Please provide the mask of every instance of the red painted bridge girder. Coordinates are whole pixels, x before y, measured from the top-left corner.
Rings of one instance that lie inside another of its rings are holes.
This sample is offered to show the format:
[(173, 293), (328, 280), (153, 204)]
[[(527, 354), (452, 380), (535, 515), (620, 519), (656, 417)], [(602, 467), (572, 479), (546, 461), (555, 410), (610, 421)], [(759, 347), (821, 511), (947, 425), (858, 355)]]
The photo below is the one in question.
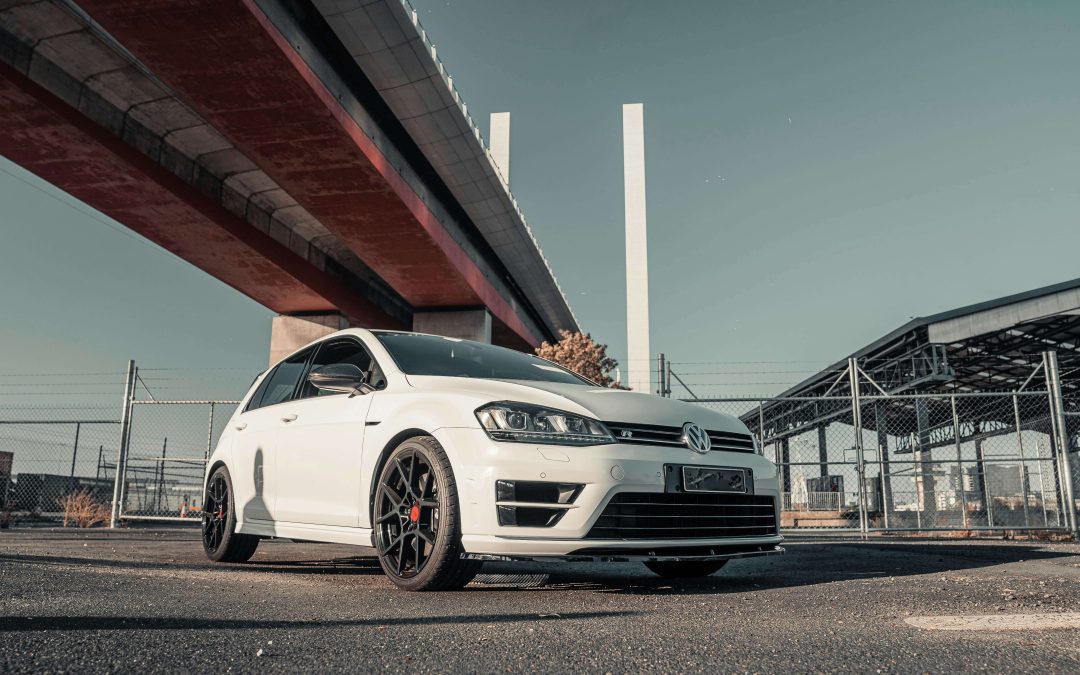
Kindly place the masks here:
[(278, 313), (340, 311), (356, 324), (393, 328), (404, 327), (370, 302), (273, 239), (243, 221), (119, 139), (64, 102), (7, 65), (0, 65), (0, 154)]
[(251, 0), (139, 0), (80, 0), (79, 5), (194, 109), (282, 187), (416, 309), (485, 305), (495, 317), (529, 344), (540, 342), (517, 313), (360, 127)]

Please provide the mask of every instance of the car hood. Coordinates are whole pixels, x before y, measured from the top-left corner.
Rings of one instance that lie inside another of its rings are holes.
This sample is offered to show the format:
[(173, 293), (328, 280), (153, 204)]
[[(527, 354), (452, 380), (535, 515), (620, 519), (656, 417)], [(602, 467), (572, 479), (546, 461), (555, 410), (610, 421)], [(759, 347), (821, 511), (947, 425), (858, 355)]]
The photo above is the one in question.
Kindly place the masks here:
[(747, 427), (737, 418), (694, 404), (642, 393), (584, 385), (520, 380), (500, 380), (408, 375), (409, 383), (420, 389), (445, 391), (474, 396), (482, 400), (477, 404), (506, 400), (549, 406), (578, 414), (586, 414), (605, 422), (616, 422), (670, 426), (681, 426), (687, 422), (693, 422), (709, 430), (747, 434)]

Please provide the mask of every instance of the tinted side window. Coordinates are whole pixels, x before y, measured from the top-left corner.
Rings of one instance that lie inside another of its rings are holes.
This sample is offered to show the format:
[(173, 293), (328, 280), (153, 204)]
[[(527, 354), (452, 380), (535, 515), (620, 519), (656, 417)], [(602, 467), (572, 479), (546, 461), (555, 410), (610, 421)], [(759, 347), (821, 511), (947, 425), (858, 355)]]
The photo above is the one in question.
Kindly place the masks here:
[[(326, 365), (347, 363), (354, 365), (366, 372), (370, 372), (372, 368), (372, 360), (366, 349), (360, 344), (353, 340), (341, 340), (325, 343), (321, 346), (311, 365), (311, 370)], [(308, 382), (304, 382), (300, 398), (329, 395), (335, 392), (319, 390)]]
[(259, 385), (257, 389), (248, 402), (244, 412), (260, 408), (261, 402), (271, 378), (271, 374), (268, 374)]
[(311, 353), (310, 349), (296, 355), (278, 365), (272, 373), (267, 377), (267, 385), (259, 406), (264, 407), (284, 402), (291, 399), (300, 377), (304, 370), (306, 362)]

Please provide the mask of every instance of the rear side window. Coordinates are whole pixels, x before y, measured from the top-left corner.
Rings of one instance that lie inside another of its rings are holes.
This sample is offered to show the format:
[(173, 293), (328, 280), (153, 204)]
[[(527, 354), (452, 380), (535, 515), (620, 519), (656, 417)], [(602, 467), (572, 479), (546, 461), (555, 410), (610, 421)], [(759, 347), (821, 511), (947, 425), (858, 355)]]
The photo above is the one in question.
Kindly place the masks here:
[(307, 360), (311, 354), (311, 350), (306, 350), (281, 363), (266, 377), (253, 397), (247, 410), (252, 410), (284, 402), (291, 399), (301, 376), (304, 371)]
[(245, 411), (257, 409), (258, 408), (263, 397), (270, 380), (270, 375), (268, 374), (262, 380), (258, 387), (246, 406)]

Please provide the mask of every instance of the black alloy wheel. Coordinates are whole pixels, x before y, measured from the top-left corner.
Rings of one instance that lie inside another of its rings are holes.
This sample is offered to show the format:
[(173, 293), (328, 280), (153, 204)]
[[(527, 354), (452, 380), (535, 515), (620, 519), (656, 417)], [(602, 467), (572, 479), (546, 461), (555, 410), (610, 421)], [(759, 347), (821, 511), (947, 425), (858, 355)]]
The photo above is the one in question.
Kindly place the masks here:
[(439, 530), (439, 503), (437, 499), (439, 488), (434, 472), (427, 459), (417, 449), (395, 455), (391, 460), (389, 470), (384, 472), (379, 491), (378, 523), (382, 554), (388, 559), (396, 575), (402, 578), (410, 578), (421, 572), (430, 559)]
[(479, 563), (461, 559), (460, 532), (456, 486), (449, 461), (440, 445), (431, 437), (418, 437), (405, 441), (394, 450), (384, 465), (376, 490), (374, 510), (374, 525), (380, 565), (395, 584), (407, 590), (438, 590), (461, 587), (469, 581), (479, 569)]
[(202, 513), (202, 541), (204, 550), (208, 558), (216, 562), (244, 562), (250, 559), (258, 545), (259, 537), (236, 533), (235, 502), (232, 489), (231, 478), (227, 469), (223, 466), (214, 471), (207, 483)]
[(224, 538), (227, 519), (231, 514), (228, 502), (228, 489), (224, 475), (220, 472), (216, 472), (211, 478), (206, 490), (206, 497), (202, 512), (202, 532), (204, 547), (209, 554), (213, 554), (220, 548)]

